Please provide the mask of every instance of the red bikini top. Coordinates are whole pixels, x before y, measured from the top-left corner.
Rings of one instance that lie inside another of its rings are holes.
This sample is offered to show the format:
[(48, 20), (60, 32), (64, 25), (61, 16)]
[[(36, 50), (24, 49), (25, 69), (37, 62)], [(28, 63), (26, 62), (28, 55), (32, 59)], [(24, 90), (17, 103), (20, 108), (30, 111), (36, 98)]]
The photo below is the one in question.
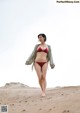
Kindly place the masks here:
[(48, 49), (47, 48), (43, 49), (40, 47), (37, 49), (37, 52), (43, 52), (48, 53)]

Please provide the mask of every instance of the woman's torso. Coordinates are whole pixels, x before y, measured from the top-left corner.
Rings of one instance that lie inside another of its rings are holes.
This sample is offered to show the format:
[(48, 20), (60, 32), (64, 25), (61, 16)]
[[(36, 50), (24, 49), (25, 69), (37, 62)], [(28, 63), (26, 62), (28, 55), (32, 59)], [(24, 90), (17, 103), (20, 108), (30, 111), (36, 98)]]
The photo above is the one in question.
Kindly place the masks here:
[(36, 56), (35, 61), (42, 62), (47, 62), (47, 56), (49, 49), (47, 44), (46, 43), (43, 47), (40, 43), (39, 46), (37, 48)]

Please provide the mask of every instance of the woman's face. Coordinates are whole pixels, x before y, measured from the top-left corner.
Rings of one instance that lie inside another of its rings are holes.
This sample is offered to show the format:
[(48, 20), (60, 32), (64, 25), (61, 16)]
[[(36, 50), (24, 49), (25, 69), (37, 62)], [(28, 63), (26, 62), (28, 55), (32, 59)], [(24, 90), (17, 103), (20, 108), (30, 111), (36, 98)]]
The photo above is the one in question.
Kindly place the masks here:
[(41, 34), (38, 38), (40, 42), (44, 42), (44, 39), (42, 35)]

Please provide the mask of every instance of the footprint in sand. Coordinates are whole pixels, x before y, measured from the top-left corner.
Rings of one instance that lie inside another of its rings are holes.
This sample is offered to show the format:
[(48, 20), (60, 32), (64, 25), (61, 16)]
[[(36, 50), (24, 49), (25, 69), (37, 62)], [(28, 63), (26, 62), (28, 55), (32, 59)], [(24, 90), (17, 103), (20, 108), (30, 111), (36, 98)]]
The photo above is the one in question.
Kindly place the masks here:
[(65, 110), (61, 113), (69, 113), (71, 111), (67, 110)]
[(27, 101), (28, 100), (24, 101), (27, 102)]
[(49, 111), (53, 110), (51, 109), (50, 107)]
[(60, 94), (63, 95), (65, 94)]
[(11, 104), (9, 105), (13, 105), (15, 104)]
[(38, 110), (43, 110), (41, 108)]
[(22, 110), (24, 112), (27, 110), (24, 110), (26, 109)]
[(27, 99), (31, 98), (30, 95)]
[(18, 102), (21, 103), (21, 101)]

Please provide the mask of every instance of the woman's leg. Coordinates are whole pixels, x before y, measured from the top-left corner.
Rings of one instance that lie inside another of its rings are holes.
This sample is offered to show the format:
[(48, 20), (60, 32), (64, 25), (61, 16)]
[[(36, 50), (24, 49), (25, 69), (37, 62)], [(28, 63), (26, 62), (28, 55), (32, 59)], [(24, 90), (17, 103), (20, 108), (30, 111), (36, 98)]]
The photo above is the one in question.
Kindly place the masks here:
[(40, 68), (39, 64), (35, 63), (34, 66), (38, 77), (39, 83), (40, 86), (42, 91), (43, 91), (43, 87), (41, 81), (41, 76), (42, 72), (41, 71), (41, 66)]
[(46, 76), (48, 65), (48, 63), (45, 63), (42, 67), (42, 84), (43, 90), (42, 95), (45, 96), (46, 88), (47, 83), (46, 80)]

